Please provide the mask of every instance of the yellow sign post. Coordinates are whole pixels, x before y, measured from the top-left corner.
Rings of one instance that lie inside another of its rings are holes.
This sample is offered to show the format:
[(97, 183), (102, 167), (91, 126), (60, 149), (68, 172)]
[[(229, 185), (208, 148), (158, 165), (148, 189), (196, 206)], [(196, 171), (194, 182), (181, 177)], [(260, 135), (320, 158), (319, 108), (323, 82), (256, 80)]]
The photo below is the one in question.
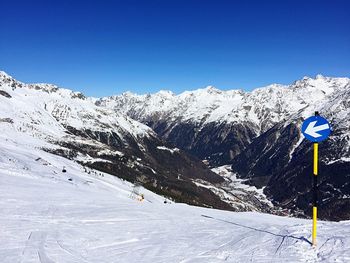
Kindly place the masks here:
[(327, 120), (320, 116), (318, 112), (315, 112), (315, 116), (310, 117), (305, 120), (302, 125), (302, 132), (305, 138), (313, 143), (313, 198), (312, 207), (313, 205), (312, 214), (312, 219), (313, 223), (312, 232), (312, 245), (314, 248), (317, 244), (316, 238), (317, 236), (317, 226), (318, 192), (318, 152), (319, 154), (318, 148), (319, 144), (318, 143), (322, 141), (327, 139), (331, 132), (331, 128)]

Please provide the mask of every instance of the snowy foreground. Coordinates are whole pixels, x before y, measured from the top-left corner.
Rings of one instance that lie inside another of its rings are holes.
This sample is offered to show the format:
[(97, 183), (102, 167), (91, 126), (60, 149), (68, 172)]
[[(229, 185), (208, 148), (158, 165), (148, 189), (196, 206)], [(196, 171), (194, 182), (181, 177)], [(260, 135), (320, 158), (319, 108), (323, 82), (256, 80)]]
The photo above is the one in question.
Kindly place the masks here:
[[(339, 262), (350, 262), (350, 222), (331, 223), (327, 222), (319, 222), (318, 248), (314, 249), (310, 245), (311, 221), (280, 217), (255, 213), (236, 213), (193, 207), (183, 204), (165, 203), (163, 198), (143, 189), (141, 191), (145, 196), (143, 203), (130, 197), (133, 185), (106, 174), (87, 173), (82, 166), (69, 160), (46, 153), (32, 145), (19, 145), (15, 142), (0, 136), (0, 262), (157, 262)], [(62, 166), (67, 168), (67, 173), (62, 173)]]

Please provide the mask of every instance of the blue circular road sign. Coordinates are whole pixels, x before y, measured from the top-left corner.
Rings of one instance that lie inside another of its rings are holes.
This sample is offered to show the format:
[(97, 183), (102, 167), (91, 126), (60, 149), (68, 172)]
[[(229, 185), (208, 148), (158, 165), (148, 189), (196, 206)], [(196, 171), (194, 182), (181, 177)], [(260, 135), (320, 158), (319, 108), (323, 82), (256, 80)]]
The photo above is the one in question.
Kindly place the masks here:
[(330, 136), (331, 128), (329, 122), (324, 118), (320, 116), (313, 116), (308, 118), (303, 122), (302, 127), (302, 132), (306, 139), (312, 142), (320, 142), (328, 138), (329, 134)]

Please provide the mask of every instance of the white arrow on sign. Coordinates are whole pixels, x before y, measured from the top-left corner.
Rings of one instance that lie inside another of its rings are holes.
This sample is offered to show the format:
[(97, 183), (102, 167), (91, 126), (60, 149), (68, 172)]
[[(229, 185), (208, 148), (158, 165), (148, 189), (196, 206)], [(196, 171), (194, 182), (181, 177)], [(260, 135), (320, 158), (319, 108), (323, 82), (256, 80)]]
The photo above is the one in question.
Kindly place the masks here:
[(315, 126), (317, 122), (318, 121), (314, 121), (309, 123), (304, 133), (309, 135), (315, 138), (317, 138), (323, 136), (316, 132), (318, 132), (324, 130), (329, 129), (329, 125), (328, 124), (318, 125), (320, 126)]

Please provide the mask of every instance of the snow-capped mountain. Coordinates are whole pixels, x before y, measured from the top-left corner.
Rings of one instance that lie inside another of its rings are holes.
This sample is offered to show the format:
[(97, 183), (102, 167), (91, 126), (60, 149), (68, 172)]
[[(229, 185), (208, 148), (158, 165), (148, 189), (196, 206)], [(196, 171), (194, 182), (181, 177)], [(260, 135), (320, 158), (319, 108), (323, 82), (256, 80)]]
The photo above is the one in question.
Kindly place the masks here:
[[(319, 75), (314, 79), (307, 77), (288, 86), (275, 84), (248, 92), (237, 90), (222, 91), (210, 86), (206, 88), (176, 95), (168, 91), (161, 91), (155, 94), (139, 95), (129, 93), (100, 99), (96, 103), (126, 114), (132, 118), (140, 121), (151, 127), (160, 135), (168, 141), (183, 149), (203, 159), (207, 159), (214, 165), (226, 164), (244, 149), (253, 139), (266, 131), (281, 121), (290, 119), (295, 114), (301, 111), (304, 117), (309, 115), (317, 109), (322, 101), (328, 101), (331, 96), (347, 89), (350, 80), (346, 78), (330, 78)], [(215, 143), (210, 143), (214, 139)]]
[(212, 122), (241, 123), (245, 121), (253, 123), (257, 126), (256, 133), (260, 133), (266, 131), (271, 125), (284, 119), (307, 106), (311, 106), (325, 99), (330, 95), (338, 91), (346, 89), (350, 83), (349, 78), (333, 78), (317, 75), (315, 79), (305, 77), (289, 86), (276, 84), (270, 85), (266, 87), (256, 89), (251, 92), (245, 92), (241, 90), (234, 90), (222, 91), (211, 86), (193, 91), (187, 91), (180, 94), (176, 95), (170, 91), (161, 91), (155, 94), (139, 95), (127, 92), (120, 95), (103, 98), (97, 101), (97, 105), (104, 105), (116, 109), (120, 112), (126, 113), (136, 119), (147, 121), (150, 117), (154, 116), (171, 121), (191, 122), (192, 123), (207, 124)]
[(314, 78), (305, 77), (290, 85), (281, 85), (275, 84), (248, 92), (239, 90), (221, 91), (213, 87), (209, 87), (176, 95), (170, 92), (162, 91), (156, 94), (138, 95), (129, 93), (97, 100), (96, 104), (121, 112), (152, 127), (160, 136), (177, 147), (185, 150), (201, 159), (206, 159), (213, 166), (232, 164), (232, 170), (258, 188), (265, 187), (264, 191), (275, 204), (292, 210), (298, 213), (308, 213), (310, 201), (311, 173), (311, 144), (306, 142), (300, 132), (300, 128), (302, 121), (317, 111), (331, 122), (333, 132), (329, 140), (321, 144), (321, 167), (324, 174), (320, 182), (322, 217), (332, 219), (350, 218), (350, 209), (346, 208), (350, 201), (350, 187), (347, 182), (350, 177), (350, 117), (349, 106), (350, 78), (332, 78), (319, 75)]
[[(315, 79), (306, 77), (288, 86), (275, 84), (248, 92), (239, 90), (223, 91), (210, 87), (176, 95), (167, 91), (145, 95), (137, 95), (130, 93), (100, 99), (86, 97), (81, 93), (59, 88), (50, 84), (23, 84), (1, 71), (0, 76), (0, 128), (4, 134), (16, 134), (16, 141), (24, 134), (40, 139), (41, 143), (35, 146), (74, 160), (85, 165), (143, 185), (151, 190), (187, 203), (243, 211), (262, 211), (277, 212), (281, 208), (288, 209), (292, 213), (304, 216), (309, 214), (312, 166), (311, 155), (311, 144), (304, 140), (300, 132), (302, 120), (318, 111), (331, 122), (333, 132), (330, 139), (320, 145), (320, 217), (327, 219), (349, 219), (350, 188), (348, 182), (350, 175), (350, 114), (349, 110), (350, 92), (350, 80), (346, 78), (331, 78), (318, 75)], [(212, 167), (212, 172), (200, 160)]]
[(82, 164), (117, 176), (130, 181), (139, 183), (152, 190), (181, 201), (197, 205), (201, 205), (225, 209), (234, 209), (228, 203), (223, 201), (211, 191), (206, 188), (196, 185), (193, 181), (200, 180), (210, 184), (224, 182), (223, 178), (210, 170), (199, 160), (190, 156), (181, 150), (172, 148), (159, 138), (153, 130), (145, 125), (111, 109), (96, 105), (96, 99), (86, 97), (82, 94), (48, 84), (25, 84), (15, 80), (4, 72), (0, 72), (0, 130), (7, 138), (15, 143), (25, 143), (27, 137), (36, 138), (36, 143), (32, 146), (76, 161)]

